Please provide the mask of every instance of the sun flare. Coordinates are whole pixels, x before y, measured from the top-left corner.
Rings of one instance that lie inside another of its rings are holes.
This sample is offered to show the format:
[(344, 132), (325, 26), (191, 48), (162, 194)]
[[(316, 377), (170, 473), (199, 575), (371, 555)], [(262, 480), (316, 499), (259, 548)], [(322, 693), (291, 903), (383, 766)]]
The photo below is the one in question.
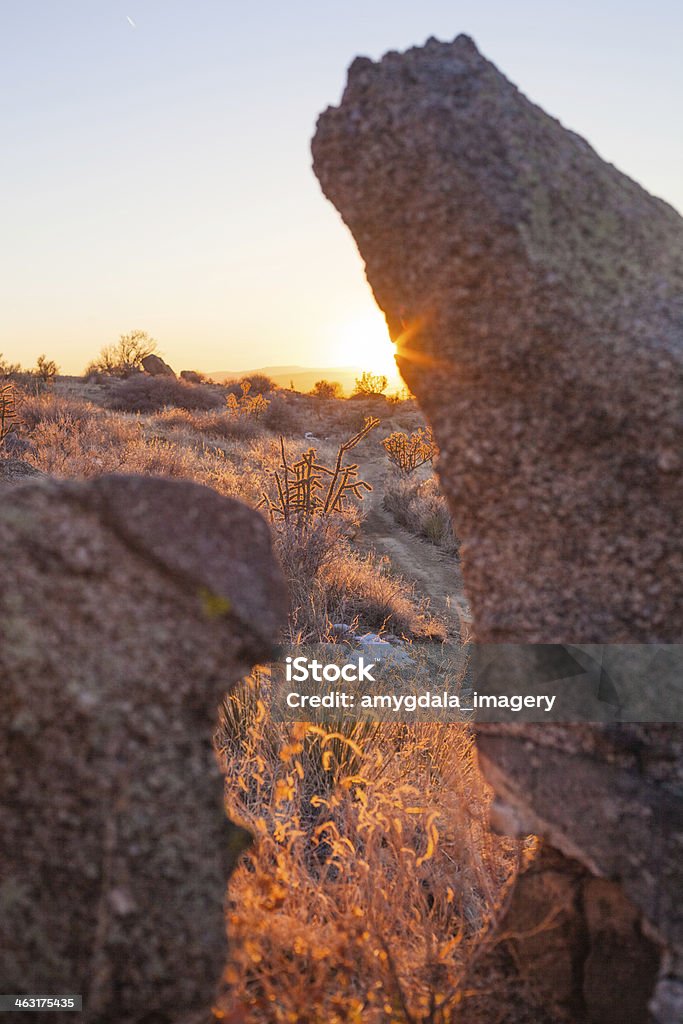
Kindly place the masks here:
[(331, 332), (329, 352), (336, 365), (352, 365), (371, 372), (387, 376), (390, 385), (395, 385), (400, 381), (394, 358), (395, 350), (387, 329), (386, 322), (379, 309), (349, 319), (336, 325)]

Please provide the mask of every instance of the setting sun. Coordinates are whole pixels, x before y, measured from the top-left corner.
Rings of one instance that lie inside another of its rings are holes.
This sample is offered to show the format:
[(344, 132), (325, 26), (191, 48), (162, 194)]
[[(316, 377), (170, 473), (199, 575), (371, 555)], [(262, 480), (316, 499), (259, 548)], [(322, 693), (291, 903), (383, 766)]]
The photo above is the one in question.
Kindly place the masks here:
[(329, 348), (330, 360), (337, 365), (351, 365), (387, 376), (391, 385), (397, 384), (400, 380), (394, 359), (395, 349), (388, 333), (385, 318), (378, 309), (352, 318), (337, 325), (330, 332)]

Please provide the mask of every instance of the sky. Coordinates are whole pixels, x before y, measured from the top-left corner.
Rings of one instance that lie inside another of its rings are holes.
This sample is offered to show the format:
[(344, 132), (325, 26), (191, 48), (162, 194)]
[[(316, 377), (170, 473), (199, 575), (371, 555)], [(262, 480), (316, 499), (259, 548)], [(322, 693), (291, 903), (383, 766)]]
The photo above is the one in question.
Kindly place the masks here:
[(187, 0), (0, 0), (0, 102), (2, 217), (0, 248), (0, 353), (29, 367), (41, 352), (57, 360), (64, 373), (79, 373), (100, 348), (131, 329), (148, 330), (175, 369), (238, 370), (281, 364), (386, 366), (392, 350), (368, 287), (355, 244), (332, 206), (324, 199), (311, 169), (310, 142), (319, 112), (340, 100), (348, 66), (357, 54), (378, 58), (385, 52), (467, 32), (487, 56), (534, 101), (589, 140), (599, 153), (648, 189), (683, 211), (683, 59), (683, 6), (676, 0), (572, 0), (470, 0), (345, 0), (341, 2)]

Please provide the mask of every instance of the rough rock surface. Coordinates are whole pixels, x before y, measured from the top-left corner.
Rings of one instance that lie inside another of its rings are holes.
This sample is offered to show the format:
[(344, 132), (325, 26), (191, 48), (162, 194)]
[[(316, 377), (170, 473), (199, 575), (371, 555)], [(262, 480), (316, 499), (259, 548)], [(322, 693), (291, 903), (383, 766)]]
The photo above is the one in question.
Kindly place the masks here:
[(190, 370), (182, 370), (180, 373), (180, 378), (188, 383), (195, 384), (201, 384), (204, 380), (203, 375), (196, 371)]
[(387, 55), (377, 64), (361, 57), (352, 64), (342, 103), (321, 115), (313, 145), (315, 173), (356, 239), (370, 283), (398, 347), (398, 367), (431, 420), (441, 451), (439, 470), (461, 544), (463, 571), (479, 641), (589, 643), (675, 641), (683, 632), (683, 558), (679, 518), (682, 505), (683, 222), (676, 212), (600, 159), (588, 143), (532, 104), (466, 38), (460, 35), (451, 45), (430, 40), (424, 47)]
[(0, 457), (0, 483), (23, 481), (30, 477), (38, 477), (42, 475), (40, 471), (28, 463), (20, 459)]
[[(579, 863), (545, 846), (518, 882), (502, 931), (509, 937), (505, 942), (534, 1001), (545, 1009), (555, 1007), (554, 1024), (578, 1021), (594, 1024), (618, 1024), (646, 1022), (649, 997), (656, 980), (659, 962), (659, 946), (642, 932), (639, 911), (625, 896), (622, 887), (606, 879), (592, 877)], [(484, 961), (482, 971), (485, 978), (487, 965)]]
[[(222, 785), (210, 743), (221, 695), (256, 661), (268, 657), (285, 611), (284, 584), (272, 556), (267, 525), (254, 511), (195, 484), (146, 478), (106, 477), (86, 482), (31, 481), (4, 489), (0, 506), (0, 547), (3, 571), (0, 592), (0, 866), (0, 992), (84, 993), (85, 1022), (181, 1021), (208, 1008), (225, 959), (223, 900), (228, 870), (241, 846), (242, 833), (226, 822), (222, 806)], [(55, 1023), (73, 1015), (50, 1014)]]
[[(595, 643), (678, 642), (683, 631), (682, 476), (683, 222), (676, 212), (600, 159), (590, 145), (526, 99), (466, 38), (460, 35), (451, 45), (431, 40), (421, 48), (353, 62), (341, 105), (322, 114), (313, 144), (315, 173), (357, 241), (373, 291), (397, 343), (399, 368), (430, 419), (441, 451), (438, 469), (453, 515), (477, 640), (490, 642)], [(478, 734), (482, 764), (498, 795), (498, 823), (512, 832), (541, 834), (561, 853), (570, 874), (578, 862), (586, 876), (574, 891), (589, 892), (589, 883), (615, 885), (607, 900), (619, 905), (599, 944), (570, 952), (588, 978), (615, 971), (609, 949), (629, 948), (630, 971), (651, 986), (653, 949), (630, 939), (628, 906), (638, 908), (638, 927), (663, 949), (659, 982), (649, 1008), (654, 1020), (675, 1024), (683, 1004), (681, 926), (683, 815), (680, 726), (518, 726), (488, 726)], [(577, 986), (576, 1021), (602, 1021), (611, 995)], [(590, 906), (580, 901), (580, 935), (591, 931)], [(523, 912), (528, 886), (517, 893)]]
[(176, 377), (174, 370), (158, 355), (153, 353), (146, 356), (142, 359), (142, 366), (145, 371), (152, 376), (159, 376)]
[[(683, 916), (680, 909), (683, 890), (683, 733), (679, 725), (657, 726), (614, 724), (606, 727), (485, 725), (478, 728), (479, 761), (496, 794), (492, 823), (502, 831), (520, 836), (531, 833), (543, 836), (548, 847), (562, 853), (554, 862), (554, 873), (571, 896), (574, 943), (551, 932), (544, 937), (548, 956), (566, 943), (565, 959), (572, 964), (572, 983), (561, 997), (565, 1006), (584, 1009), (568, 1019), (601, 1024), (629, 1019), (638, 1024), (648, 1019), (643, 1008), (652, 990), (659, 960), (660, 980), (652, 1006), (653, 1020), (675, 1024), (680, 1017), (663, 1008), (663, 998), (683, 1000)], [(522, 877), (506, 929), (518, 930), (515, 918), (537, 926), (548, 915), (549, 903), (539, 900), (539, 884)], [(529, 972), (540, 968), (533, 942), (521, 944), (520, 956)], [(609, 907), (598, 924), (603, 903)]]

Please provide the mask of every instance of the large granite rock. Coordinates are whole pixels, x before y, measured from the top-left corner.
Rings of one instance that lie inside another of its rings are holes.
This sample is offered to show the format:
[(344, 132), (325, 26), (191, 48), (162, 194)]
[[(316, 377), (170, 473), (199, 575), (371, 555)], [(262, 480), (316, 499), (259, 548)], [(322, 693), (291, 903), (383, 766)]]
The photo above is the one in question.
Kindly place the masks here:
[[(269, 658), (285, 609), (284, 585), (271, 553), (268, 526), (258, 514), (199, 485), (148, 478), (105, 477), (84, 483), (45, 481), (17, 483), (1, 491), (0, 682), (0, 992), (83, 993), (86, 1022), (157, 1022), (205, 1019), (225, 957), (223, 903), (227, 875), (242, 843), (242, 833), (226, 822), (222, 805), (222, 786), (211, 746), (216, 711), (223, 693), (257, 661)], [(50, 1014), (51, 1021), (71, 1020), (71, 1014)]]
[(156, 354), (152, 353), (142, 358), (142, 366), (145, 372), (153, 376), (161, 376), (170, 377), (175, 379), (176, 375), (172, 367)]
[[(682, 480), (683, 223), (676, 212), (599, 158), (590, 145), (530, 102), (462, 35), (450, 45), (431, 40), (421, 48), (353, 62), (341, 105), (322, 114), (313, 143), (315, 173), (357, 241), (373, 291), (397, 343), (399, 368), (434, 426), (441, 453), (438, 469), (453, 515), (477, 640), (490, 642), (641, 643), (680, 641), (683, 630)], [(680, 726), (490, 726), (479, 732), (480, 760), (497, 793), (497, 824), (515, 834), (538, 832), (564, 859), (565, 887), (581, 920), (566, 931), (580, 936), (581, 947), (570, 950), (566, 968), (589, 980), (572, 986), (557, 1020), (606, 1021), (605, 1004), (641, 1022), (653, 978), (652, 949), (661, 950), (660, 980), (649, 1007), (654, 1020), (675, 1024), (683, 1004), (680, 865), (683, 861), (683, 797)], [(619, 984), (609, 949), (625, 952), (630, 987)], [(515, 911), (530, 924), (528, 895), (538, 883), (520, 884)], [(601, 970), (613, 987), (593, 984)], [(614, 886), (597, 895), (592, 884)], [(601, 920), (595, 902), (608, 908)]]
[(439, 470), (461, 544), (463, 571), (479, 640), (587, 643), (673, 641), (683, 632), (683, 559), (679, 519), (682, 505), (683, 222), (676, 212), (599, 158), (589, 144), (531, 103), (466, 38), (460, 35), (451, 45), (430, 40), (424, 47), (352, 63), (342, 103), (321, 115), (313, 145), (315, 173), (357, 240), (370, 284), (398, 345), (398, 366), (432, 423), (441, 451)]

